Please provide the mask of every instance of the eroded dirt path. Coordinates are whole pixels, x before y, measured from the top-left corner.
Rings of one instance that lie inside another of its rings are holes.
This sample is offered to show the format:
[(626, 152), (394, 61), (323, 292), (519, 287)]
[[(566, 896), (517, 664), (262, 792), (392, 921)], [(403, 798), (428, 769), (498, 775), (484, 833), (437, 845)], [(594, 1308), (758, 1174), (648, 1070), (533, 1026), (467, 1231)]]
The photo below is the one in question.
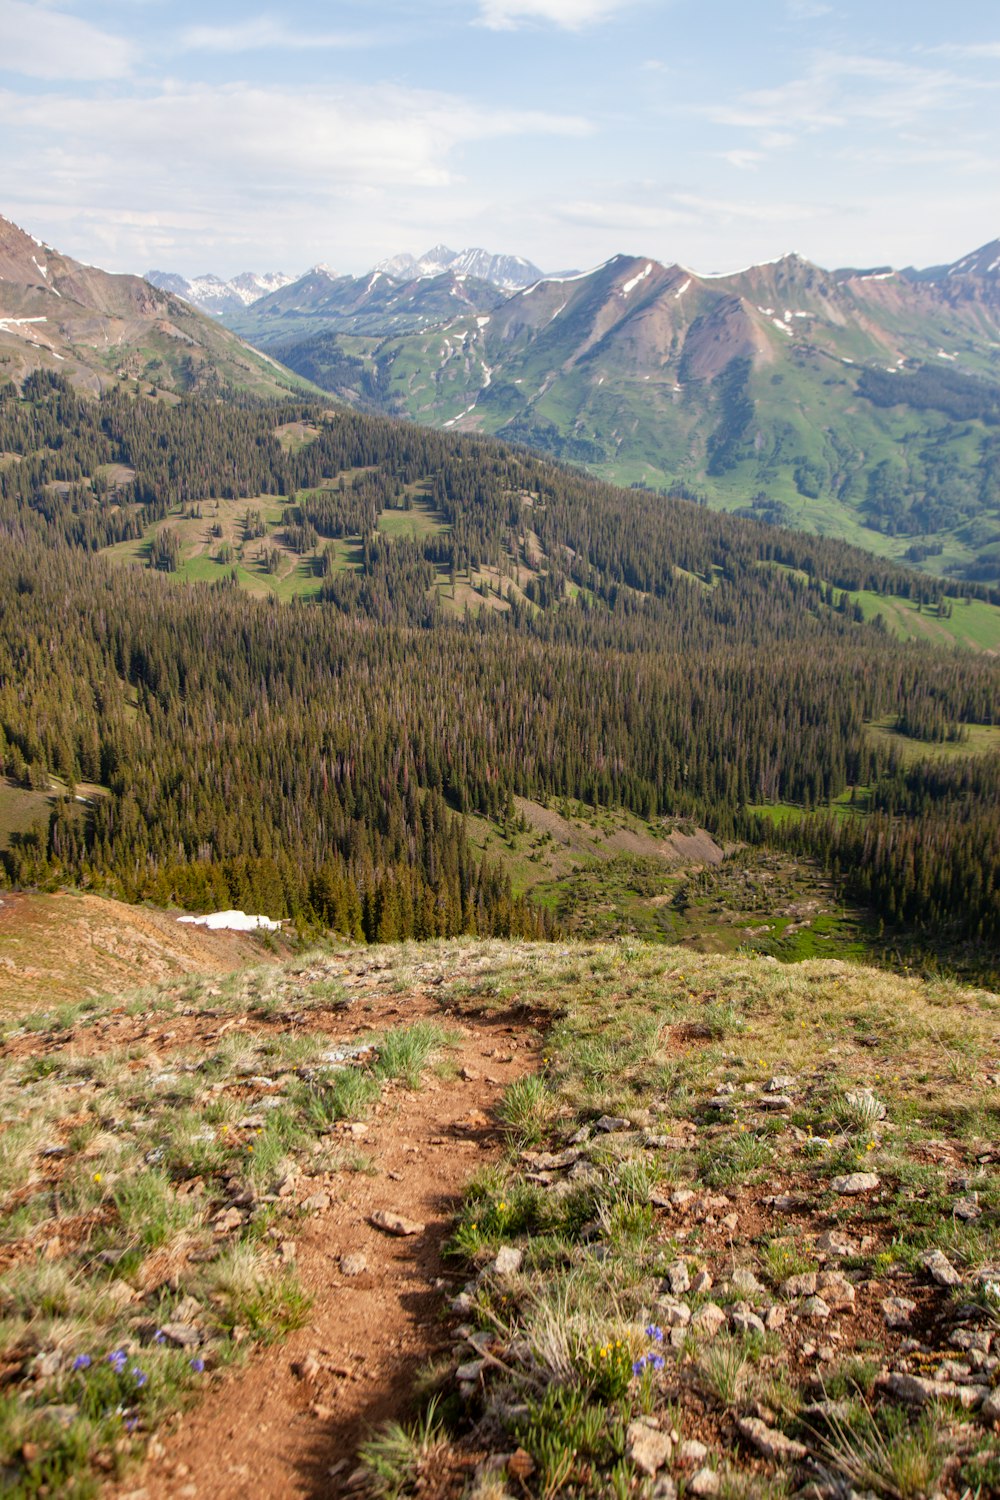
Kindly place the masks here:
[[(505, 1086), (532, 1064), (532, 1033), (508, 1018), (451, 1020), (429, 999), (367, 1005), (365, 1020), (375, 1024), (427, 1015), (444, 1019), (457, 1036), (454, 1079), (427, 1075), (421, 1091), (393, 1090), (361, 1138), (344, 1135), (371, 1158), (371, 1173), (341, 1171), (329, 1181), (330, 1207), (303, 1221), (294, 1232), (298, 1278), (314, 1300), (308, 1324), (275, 1347), (252, 1355), (245, 1366), (218, 1375), (200, 1405), (155, 1439), (146, 1468), (107, 1494), (145, 1500), (232, 1500), (335, 1496), (346, 1493), (359, 1443), (382, 1421), (408, 1413), (415, 1371), (453, 1344), (442, 1316), (451, 1287), (457, 1290), (465, 1278), (441, 1253), (461, 1191), (475, 1171), (498, 1155), (502, 1144), (491, 1112)], [(425, 1226), (420, 1234), (395, 1239), (368, 1222), (376, 1210), (388, 1210)], [(347, 1256), (364, 1256), (362, 1272), (345, 1275), (341, 1261)]]

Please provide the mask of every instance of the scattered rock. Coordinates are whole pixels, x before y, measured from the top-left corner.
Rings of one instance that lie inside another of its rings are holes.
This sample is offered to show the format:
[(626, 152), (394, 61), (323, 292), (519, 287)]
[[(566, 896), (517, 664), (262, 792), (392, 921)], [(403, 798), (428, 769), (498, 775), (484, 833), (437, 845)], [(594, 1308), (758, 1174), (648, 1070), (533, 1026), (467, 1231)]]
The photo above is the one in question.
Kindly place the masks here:
[(765, 1327), (763, 1320), (756, 1314), (748, 1303), (742, 1301), (732, 1305), (729, 1309), (729, 1320), (732, 1327), (738, 1332), (743, 1334), (754, 1332), (764, 1335)]
[(839, 1230), (833, 1229), (825, 1232), (817, 1238), (815, 1247), (818, 1255), (829, 1256), (846, 1257), (856, 1255), (858, 1251), (858, 1245), (850, 1236)]
[(478, 1359), (460, 1365), (456, 1371), (456, 1378), (460, 1383), (477, 1382), (486, 1366), (486, 1360)]
[(479, 1071), (465, 1065), (461, 1070), (461, 1077), (463, 1081), (470, 1082), (478, 1081), (480, 1077)]
[(980, 1416), (989, 1424), (1000, 1423), (1000, 1387), (996, 1387), (985, 1399), (980, 1409)]
[(377, 1210), (369, 1216), (369, 1222), (375, 1227), (386, 1233), (400, 1237), (414, 1236), (423, 1233), (426, 1225), (411, 1220), (387, 1210)]
[(347, 1277), (352, 1277), (362, 1274), (367, 1268), (367, 1258), (363, 1253), (355, 1252), (343, 1255), (340, 1260), (340, 1272)]
[(952, 1288), (962, 1285), (962, 1278), (945, 1255), (939, 1248), (924, 1253), (921, 1258), (923, 1264), (936, 1284), (945, 1288)]
[(720, 1306), (712, 1301), (705, 1304), (692, 1315), (690, 1327), (704, 1337), (713, 1338), (727, 1322), (726, 1314)]
[(692, 1293), (700, 1295), (708, 1292), (713, 1287), (713, 1279), (710, 1273), (706, 1269), (698, 1272), (692, 1280), (690, 1289)]
[(822, 1296), (816, 1295), (806, 1298), (802, 1305), (801, 1309), (803, 1316), (813, 1320), (824, 1321), (829, 1318), (832, 1309)]
[(683, 1294), (690, 1289), (691, 1282), (687, 1264), (682, 1260), (678, 1260), (666, 1268), (665, 1279), (670, 1290), (675, 1296)]
[(305, 1381), (314, 1381), (318, 1379), (322, 1371), (321, 1361), (315, 1353), (311, 1352), (291, 1362), (292, 1373), (298, 1378)]
[(309, 1213), (323, 1212), (330, 1207), (330, 1195), (324, 1191), (319, 1191), (304, 1199), (300, 1206), (303, 1211)]
[(180, 1322), (172, 1322), (162, 1325), (161, 1331), (166, 1342), (178, 1347), (195, 1347), (202, 1342), (202, 1331), (190, 1323)]
[(974, 1221), (981, 1216), (982, 1211), (975, 1199), (971, 1198), (960, 1198), (953, 1205), (953, 1212), (956, 1217), (965, 1221)]
[(781, 1295), (790, 1300), (815, 1294), (818, 1286), (818, 1273), (812, 1272), (796, 1274), (787, 1278), (780, 1286)]
[(655, 1312), (659, 1321), (669, 1328), (685, 1327), (690, 1323), (692, 1315), (690, 1307), (686, 1303), (669, 1300), (660, 1300), (655, 1305)]
[(886, 1326), (892, 1329), (901, 1329), (909, 1326), (912, 1314), (916, 1309), (916, 1304), (910, 1299), (903, 1297), (889, 1297), (882, 1301), (881, 1306)]
[(755, 1295), (763, 1292), (764, 1288), (752, 1271), (746, 1268), (738, 1268), (731, 1277), (731, 1284), (733, 1289), (746, 1295)]
[(594, 1122), (594, 1129), (606, 1133), (622, 1132), (631, 1129), (632, 1122), (628, 1118), (605, 1115)]
[(721, 1487), (721, 1480), (718, 1472), (707, 1467), (702, 1467), (691, 1476), (686, 1485), (686, 1492), (696, 1497), (700, 1500), (708, 1500), (717, 1495)]
[(494, 1274), (501, 1276), (516, 1274), (521, 1268), (523, 1260), (523, 1250), (509, 1246), (503, 1246), (498, 1252), (490, 1268)]
[(802, 1443), (788, 1437), (777, 1429), (771, 1428), (759, 1418), (746, 1417), (737, 1419), (738, 1430), (765, 1458), (778, 1462), (789, 1460), (800, 1460), (806, 1457), (808, 1450)]
[(817, 1291), (833, 1311), (842, 1311), (853, 1306), (856, 1299), (855, 1287), (840, 1273), (827, 1271), (818, 1275)]
[(830, 1185), (834, 1192), (842, 1196), (856, 1196), (876, 1190), (880, 1185), (880, 1179), (876, 1173), (869, 1173), (859, 1172), (836, 1177), (832, 1181)]
[(757, 1101), (757, 1108), (767, 1110), (776, 1111), (790, 1109), (793, 1104), (792, 1098), (786, 1094), (776, 1093), (767, 1093), (759, 1097)]
[(708, 1449), (704, 1444), (696, 1440), (686, 1440), (679, 1445), (678, 1458), (682, 1464), (695, 1465), (702, 1465), (708, 1457)]
[(232, 1207), (221, 1211), (215, 1215), (211, 1222), (216, 1233), (229, 1233), (242, 1227), (244, 1222), (244, 1215), (239, 1209)]
[(626, 1449), (627, 1455), (640, 1473), (652, 1477), (670, 1461), (673, 1445), (669, 1436), (641, 1419), (629, 1424), (626, 1436)]
[(786, 1309), (779, 1305), (772, 1305), (766, 1311), (764, 1318), (764, 1323), (767, 1330), (771, 1331), (776, 1330), (784, 1326), (786, 1319)]

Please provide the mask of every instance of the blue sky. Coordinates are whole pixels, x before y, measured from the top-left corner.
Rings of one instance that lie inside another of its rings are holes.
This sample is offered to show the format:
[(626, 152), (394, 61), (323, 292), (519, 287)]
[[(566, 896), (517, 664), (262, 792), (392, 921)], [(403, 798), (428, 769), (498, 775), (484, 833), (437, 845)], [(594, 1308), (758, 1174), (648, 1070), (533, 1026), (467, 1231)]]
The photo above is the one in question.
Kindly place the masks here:
[(942, 6), (939, 0), (427, 0), (331, 0), (326, 4), (198, 4), (177, 0), (0, 0), (0, 212), (72, 255), (115, 270), (301, 270), (318, 261), (355, 273), (396, 251), (421, 252), (437, 241), (520, 253), (550, 271), (590, 266), (621, 250), (712, 272), (795, 251), (826, 265), (927, 264), (951, 260), (1000, 234), (1000, 6), (989, 0)]

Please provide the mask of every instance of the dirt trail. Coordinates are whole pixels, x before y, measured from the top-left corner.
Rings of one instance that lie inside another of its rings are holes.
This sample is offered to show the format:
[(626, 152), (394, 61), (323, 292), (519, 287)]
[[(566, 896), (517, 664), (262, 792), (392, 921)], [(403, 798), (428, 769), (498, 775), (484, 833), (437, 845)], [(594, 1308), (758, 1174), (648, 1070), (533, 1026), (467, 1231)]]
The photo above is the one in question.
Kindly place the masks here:
[[(244, 1367), (221, 1374), (199, 1406), (161, 1435), (144, 1470), (106, 1494), (145, 1500), (285, 1500), (346, 1494), (359, 1443), (382, 1421), (407, 1414), (415, 1370), (453, 1345), (442, 1315), (450, 1289), (458, 1290), (466, 1277), (440, 1255), (463, 1186), (478, 1168), (498, 1155), (501, 1141), (490, 1113), (507, 1083), (530, 1067), (532, 1057), (529, 1032), (505, 1019), (475, 1018), (461, 1024), (459, 1048), (450, 1054), (459, 1073), (446, 1081), (429, 1074), (421, 1091), (398, 1091), (390, 1108), (372, 1120), (358, 1146), (372, 1158), (374, 1173), (342, 1172), (336, 1176), (331, 1207), (303, 1223), (296, 1237), (298, 1276), (314, 1300), (308, 1324), (273, 1348), (254, 1354)], [(403, 1011), (407, 1019), (442, 1013), (431, 1000), (395, 998), (366, 1008), (366, 1020), (377, 1024)], [(383, 1208), (426, 1226), (421, 1234), (398, 1239), (373, 1228), (368, 1217)], [(363, 1255), (367, 1263), (361, 1274), (347, 1275), (340, 1269), (343, 1255)]]

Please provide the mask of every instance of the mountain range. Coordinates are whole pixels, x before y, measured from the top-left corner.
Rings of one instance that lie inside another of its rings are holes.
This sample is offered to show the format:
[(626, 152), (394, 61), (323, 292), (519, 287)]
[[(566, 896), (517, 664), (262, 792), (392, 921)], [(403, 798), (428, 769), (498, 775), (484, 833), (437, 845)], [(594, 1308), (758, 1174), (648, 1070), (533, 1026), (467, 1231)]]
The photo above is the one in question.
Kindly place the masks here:
[[(932, 572), (992, 584), (1000, 576), (1000, 240), (942, 267), (825, 270), (795, 255), (727, 275), (709, 276), (642, 257), (619, 255), (590, 271), (540, 279), (512, 292), (473, 272), (476, 253), (435, 249), (413, 265), (401, 258), (362, 277), (341, 276), (322, 266), (246, 302), (268, 279), (247, 274), (219, 317), (206, 315), (169, 289), (82, 265), (0, 219), (0, 371), (18, 382), (34, 367), (54, 369), (94, 391), (127, 379), (169, 392), (326, 390), (345, 403), (443, 428), (502, 436), (615, 481), (685, 496), (772, 522), (840, 538)], [(535, 272), (517, 257), (490, 257), (484, 272), (514, 275), (506, 261)]]
[[(455, 251), (444, 245), (438, 245), (418, 257), (403, 252), (380, 262), (372, 271), (387, 274), (395, 280), (410, 283), (423, 279), (435, 279), (450, 271), (459, 279), (472, 277), (509, 293), (530, 285), (542, 278), (543, 273), (530, 262), (520, 257), (473, 248)], [(298, 279), (281, 272), (245, 272), (228, 280), (211, 273), (188, 279), (172, 271), (148, 270), (144, 278), (158, 288), (171, 292), (203, 311), (218, 317), (239, 313), (263, 298), (293, 283), (297, 286), (313, 278), (342, 279), (328, 266), (320, 262)], [(370, 272), (360, 280), (368, 280), (374, 273)]]
[(512, 293), (453, 267), (417, 277), (399, 265), (356, 278), (315, 271), (224, 319), (243, 336), (344, 401), (442, 427), (497, 434), (579, 464), (608, 479), (702, 497), (714, 505), (829, 534), (941, 571), (991, 581), (1000, 577), (1000, 441), (995, 430), (1000, 372), (1000, 240), (943, 267), (895, 271), (891, 267), (824, 269), (796, 255), (727, 275), (704, 275), (650, 258), (618, 255), (589, 272), (540, 279)]
[(152, 388), (173, 393), (233, 391), (272, 396), (306, 389), (303, 381), (180, 298), (136, 276), (111, 274), (69, 258), (0, 216), (0, 385), (10, 378), (18, 383), (33, 369), (48, 369), (68, 377), (77, 387), (96, 393), (126, 380), (140, 380)]
[(178, 274), (157, 270), (148, 270), (144, 279), (157, 288), (170, 292), (206, 312), (218, 316), (228, 311), (240, 310), (262, 297), (291, 283), (295, 278), (281, 272), (244, 272), (227, 281), (211, 273), (189, 280)]

